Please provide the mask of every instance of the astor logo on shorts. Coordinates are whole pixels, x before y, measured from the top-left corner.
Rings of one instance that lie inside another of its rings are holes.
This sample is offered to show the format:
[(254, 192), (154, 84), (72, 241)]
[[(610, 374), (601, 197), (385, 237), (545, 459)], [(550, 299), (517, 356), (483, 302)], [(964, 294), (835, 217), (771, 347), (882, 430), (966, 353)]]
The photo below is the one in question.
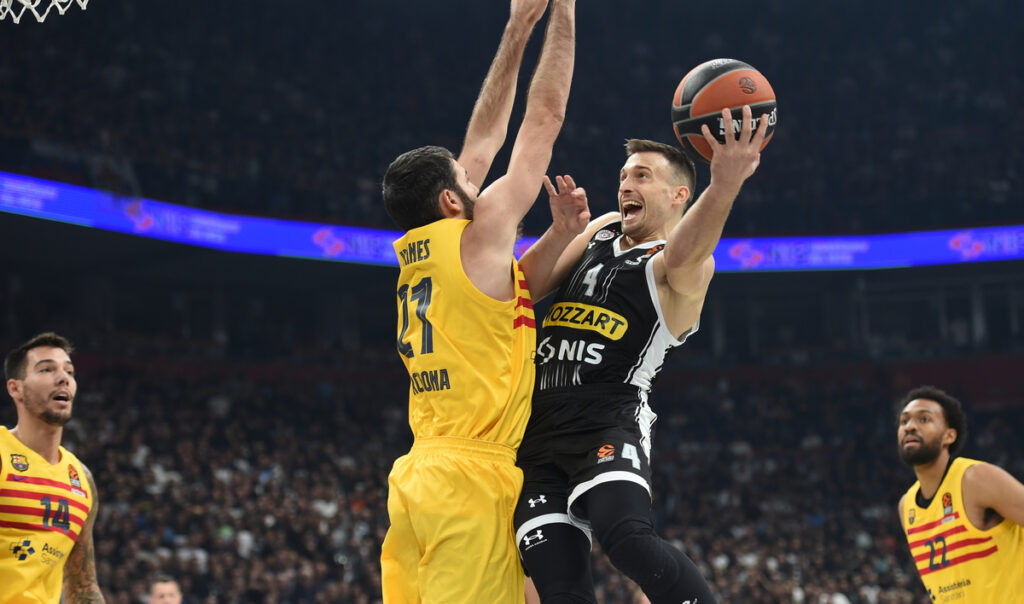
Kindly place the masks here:
[(543, 327), (557, 326), (575, 329), (594, 331), (613, 341), (620, 340), (628, 329), (628, 323), (625, 317), (617, 313), (600, 307), (584, 304), (562, 303), (552, 305), (545, 317), (543, 323)]

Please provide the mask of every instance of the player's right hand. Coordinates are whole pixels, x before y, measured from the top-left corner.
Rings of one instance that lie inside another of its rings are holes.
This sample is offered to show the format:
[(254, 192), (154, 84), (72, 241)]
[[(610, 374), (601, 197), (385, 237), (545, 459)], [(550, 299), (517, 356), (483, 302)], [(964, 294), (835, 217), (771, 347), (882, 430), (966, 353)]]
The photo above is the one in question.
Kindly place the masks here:
[[(710, 165), (711, 179), (720, 185), (733, 186), (738, 190), (742, 183), (755, 172), (760, 162), (760, 150), (767, 132), (768, 120), (766, 115), (762, 115), (756, 131), (753, 127), (752, 111), (750, 105), (744, 105), (742, 109), (742, 125), (738, 135), (734, 134), (731, 128), (726, 128), (724, 144), (718, 142), (712, 135), (709, 128), (706, 124), (701, 127), (702, 133), (714, 153)], [(722, 109), (722, 118), (725, 124), (732, 124), (732, 115), (730, 109)]]

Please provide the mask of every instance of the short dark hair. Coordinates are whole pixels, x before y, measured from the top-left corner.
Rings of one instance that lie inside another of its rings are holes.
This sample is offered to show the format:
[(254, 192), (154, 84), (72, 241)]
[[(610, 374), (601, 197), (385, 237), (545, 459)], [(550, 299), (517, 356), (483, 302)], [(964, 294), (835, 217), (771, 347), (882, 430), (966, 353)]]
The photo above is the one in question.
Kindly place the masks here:
[(941, 406), (948, 426), (956, 431), (957, 435), (956, 439), (949, 447), (950, 455), (955, 456), (962, 450), (967, 434), (966, 416), (960, 401), (940, 388), (930, 385), (924, 385), (915, 388), (906, 393), (899, 402), (897, 408), (897, 419), (907, 404), (916, 399), (924, 399), (936, 402)]
[(27, 354), (30, 350), (41, 347), (53, 347), (62, 349), (70, 356), (74, 350), (72, 345), (68, 339), (53, 332), (46, 332), (37, 335), (9, 352), (5, 358), (4, 369), (6, 379), (24, 379), (25, 375)]
[(637, 153), (646, 152), (658, 153), (667, 159), (673, 171), (674, 184), (688, 186), (691, 191), (691, 202), (697, 185), (695, 165), (692, 160), (678, 147), (646, 139), (626, 139), (625, 148), (627, 158)]
[(382, 192), (386, 211), (399, 227), (407, 231), (444, 218), (437, 200), (444, 189), (458, 190), (457, 177), (453, 164), (454, 156), (448, 149), (436, 146), (425, 146), (403, 153), (390, 164), (383, 177)]
[(155, 584), (162, 583), (174, 583), (178, 586), (178, 581), (171, 576), (171, 575), (161, 572), (155, 575), (150, 582), (151, 589)]

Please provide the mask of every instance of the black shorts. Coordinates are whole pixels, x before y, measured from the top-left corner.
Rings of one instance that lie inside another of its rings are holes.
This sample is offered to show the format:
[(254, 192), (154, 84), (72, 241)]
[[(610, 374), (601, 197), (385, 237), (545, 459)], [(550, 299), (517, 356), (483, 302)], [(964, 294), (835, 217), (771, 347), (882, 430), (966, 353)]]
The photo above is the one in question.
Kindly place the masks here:
[(650, 448), (653, 423), (656, 417), (637, 395), (635, 389), (613, 397), (605, 387), (600, 397), (582, 396), (576, 391), (535, 397), (534, 414), (519, 451), (517, 464), (524, 471), (524, 483), (514, 522), (517, 532), (524, 526), (536, 524), (536, 518), (560, 513), (567, 516), (566, 521), (579, 527), (589, 534), (589, 522), (577, 503), (579, 497), (596, 485), (618, 481), (634, 482), (651, 492)]

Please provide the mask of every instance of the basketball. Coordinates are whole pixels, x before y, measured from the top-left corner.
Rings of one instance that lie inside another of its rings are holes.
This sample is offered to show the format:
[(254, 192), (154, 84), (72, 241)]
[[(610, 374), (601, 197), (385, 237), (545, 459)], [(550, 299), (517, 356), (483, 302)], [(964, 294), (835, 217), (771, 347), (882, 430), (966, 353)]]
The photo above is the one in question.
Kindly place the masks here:
[(773, 136), (777, 121), (776, 97), (771, 85), (759, 71), (747, 63), (733, 59), (719, 58), (702, 63), (686, 74), (680, 82), (673, 97), (672, 114), (673, 131), (682, 147), (704, 161), (710, 163), (713, 151), (701, 133), (701, 126), (707, 123), (711, 132), (719, 142), (724, 143), (724, 134), (727, 130), (722, 118), (722, 109), (729, 107), (732, 114), (732, 132), (738, 133), (742, 124), (742, 105), (750, 105), (754, 120), (753, 127), (756, 131), (761, 114), (768, 114), (768, 126), (762, 149), (766, 146)]

